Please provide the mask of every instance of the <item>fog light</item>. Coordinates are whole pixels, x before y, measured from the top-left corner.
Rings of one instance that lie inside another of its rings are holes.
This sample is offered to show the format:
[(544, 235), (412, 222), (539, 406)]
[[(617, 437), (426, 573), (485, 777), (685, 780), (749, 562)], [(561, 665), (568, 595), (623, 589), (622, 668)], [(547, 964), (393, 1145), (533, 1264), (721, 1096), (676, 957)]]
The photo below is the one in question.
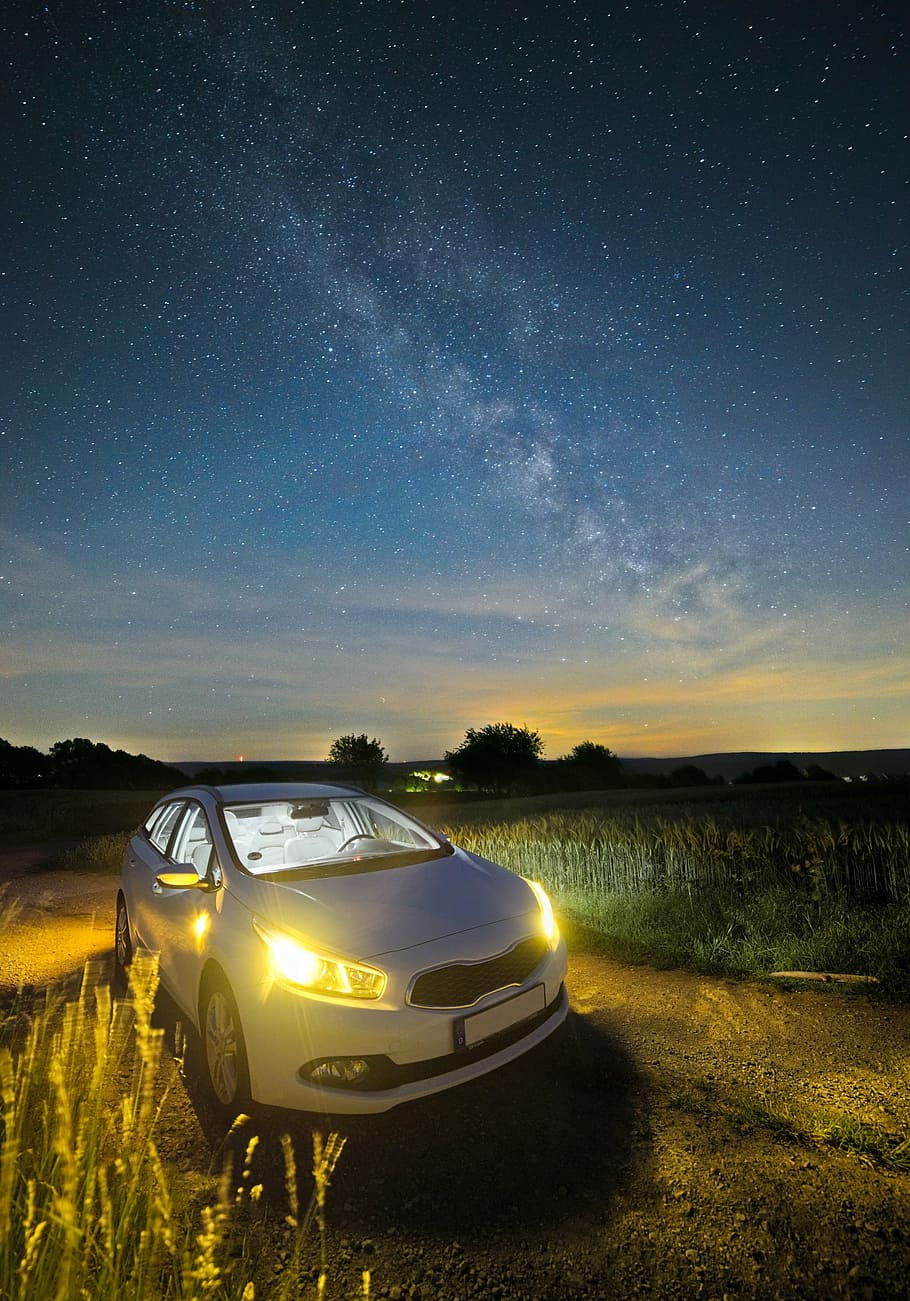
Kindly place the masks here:
[(316, 1084), (339, 1087), (359, 1082), (368, 1074), (370, 1067), (364, 1059), (352, 1058), (332, 1058), (308, 1064), (301, 1072)]

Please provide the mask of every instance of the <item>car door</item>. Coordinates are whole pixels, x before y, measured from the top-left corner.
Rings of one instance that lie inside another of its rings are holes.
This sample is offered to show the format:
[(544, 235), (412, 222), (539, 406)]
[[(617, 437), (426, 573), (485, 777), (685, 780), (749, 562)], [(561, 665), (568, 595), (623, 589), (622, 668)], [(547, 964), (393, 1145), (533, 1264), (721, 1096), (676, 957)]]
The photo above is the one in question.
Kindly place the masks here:
[[(193, 1013), (195, 1009), (198, 975), (206, 934), (214, 910), (211, 906), (212, 893), (194, 885), (184, 888), (156, 883), (153, 887), (161, 980), (175, 999), (186, 1011)], [(193, 874), (199, 880), (220, 880), (220, 873), (209, 820), (201, 805), (191, 800), (187, 804), (170, 841), (165, 872)]]
[(160, 981), (180, 1006), (192, 1015), (195, 1011), (196, 977), (200, 945), (199, 920), (211, 896), (197, 887), (177, 888), (160, 884), (158, 877), (166, 873), (191, 872), (199, 879), (203, 879), (214, 852), (210, 827), (204, 811), (196, 801), (181, 799), (167, 804), (146, 826), (145, 833), (132, 838), (128, 860), (130, 908), (137, 937), (142, 946), (158, 955)]
[(156, 886), (156, 878), (160, 872), (168, 870), (172, 865), (168, 853), (176, 829), (186, 809), (186, 799), (167, 802), (153, 813), (143, 829), (132, 838), (124, 865), (124, 882), (134, 931), (140, 946), (156, 953), (160, 951), (162, 919), (160, 913), (161, 888)]

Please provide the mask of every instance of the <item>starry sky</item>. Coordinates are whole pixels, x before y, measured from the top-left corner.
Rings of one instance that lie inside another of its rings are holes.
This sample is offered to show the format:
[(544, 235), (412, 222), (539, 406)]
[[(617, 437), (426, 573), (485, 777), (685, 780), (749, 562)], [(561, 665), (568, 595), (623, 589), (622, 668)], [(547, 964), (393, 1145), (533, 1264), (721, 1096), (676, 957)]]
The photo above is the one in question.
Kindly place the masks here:
[(440, 757), (470, 728), (501, 720), (539, 730), (551, 759), (590, 739), (626, 756), (889, 747), (910, 743), (907, 22), (902, 4), (671, 2), (436, 0), (8, 0), (0, 13), (3, 133), (0, 493), (1, 736), (41, 748), (75, 735), (168, 760), (323, 759), (333, 738), (353, 731), (378, 736), (393, 759)]

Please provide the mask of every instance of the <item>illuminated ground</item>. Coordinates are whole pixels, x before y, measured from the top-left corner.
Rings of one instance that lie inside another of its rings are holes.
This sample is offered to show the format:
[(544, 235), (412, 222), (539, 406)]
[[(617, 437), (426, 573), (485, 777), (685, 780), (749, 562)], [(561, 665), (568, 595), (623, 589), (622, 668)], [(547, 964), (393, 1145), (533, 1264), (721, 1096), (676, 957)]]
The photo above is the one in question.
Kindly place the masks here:
[[(372, 1296), (418, 1300), (655, 1297), (889, 1298), (905, 1295), (910, 1248), (910, 1178), (792, 1133), (802, 1119), (834, 1113), (861, 1120), (881, 1134), (910, 1135), (910, 1009), (817, 989), (792, 992), (619, 965), (576, 953), (570, 971), (575, 1016), (561, 1043), (452, 1094), (376, 1118), (338, 1123), (348, 1140), (329, 1193), (331, 1296), (356, 1296), (363, 1268), (372, 1270)], [(45, 872), (9, 881), (8, 892), (23, 901), (17, 922), (5, 929), (1, 981), (37, 983), (79, 969), (85, 956), (109, 954), (113, 880)], [(175, 1073), (159, 1136), (165, 1161), (194, 1187), (205, 1176), (223, 1136), (202, 1098)], [(263, 1140), (260, 1174), (274, 1223), (261, 1256), (257, 1296), (265, 1296), (281, 1262), (284, 1183), (278, 1136), (292, 1132), (306, 1185), (312, 1119), (274, 1111), (254, 1118)], [(175, 1015), (163, 999), (160, 1020), (170, 1031)]]

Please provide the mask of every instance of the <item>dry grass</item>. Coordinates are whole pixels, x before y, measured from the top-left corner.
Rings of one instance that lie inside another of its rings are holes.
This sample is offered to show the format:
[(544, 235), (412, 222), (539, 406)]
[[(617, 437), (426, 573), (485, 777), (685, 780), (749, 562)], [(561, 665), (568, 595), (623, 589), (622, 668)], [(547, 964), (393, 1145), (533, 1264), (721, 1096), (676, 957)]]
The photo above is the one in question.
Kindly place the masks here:
[[(194, 1210), (185, 1206), (185, 1192), (174, 1188), (157, 1149), (156, 1130), (169, 1093), (161, 1070), (162, 1032), (151, 1024), (157, 976), (154, 962), (138, 957), (132, 966), (129, 998), (115, 1000), (96, 968), (87, 967), (78, 997), (68, 1000), (53, 991), (33, 1007), (15, 1007), (0, 1021), (0, 1296), (11, 1301), (103, 1301), (122, 1296), (135, 1301), (194, 1301), (216, 1295), (226, 1301), (254, 1301), (257, 1254), (250, 1248), (249, 1217), (261, 1194), (252, 1173), (258, 1139), (250, 1138), (240, 1179), (235, 1180), (229, 1167), (207, 1182), (208, 1192)], [(320, 1291), (325, 1285), (324, 1213), (326, 1189), (344, 1143), (335, 1135), (314, 1136), (314, 1191), (303, 1214), (298, 1206), (296, 1169), (290, 1139), (285, 1139), (291, 1251), (279, 1278), (257, 1294), (278, 1301), (304, 1296), (315, 1258), (321, 1254)]]

